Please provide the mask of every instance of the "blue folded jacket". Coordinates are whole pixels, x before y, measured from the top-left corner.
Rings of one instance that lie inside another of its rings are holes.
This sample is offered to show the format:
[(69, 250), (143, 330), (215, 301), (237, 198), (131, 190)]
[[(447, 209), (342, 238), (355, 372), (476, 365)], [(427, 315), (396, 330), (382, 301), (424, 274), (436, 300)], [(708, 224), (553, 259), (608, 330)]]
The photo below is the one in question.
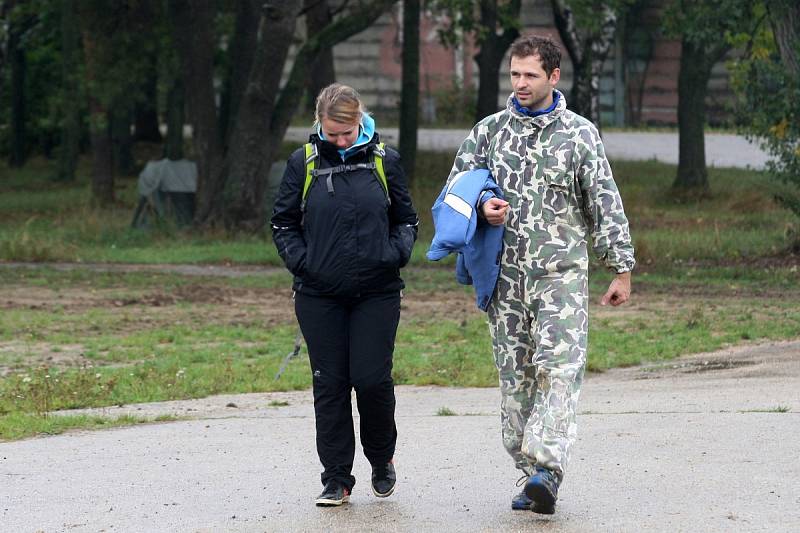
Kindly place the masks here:
[(477, 206), (491, 197), (503, 198), (502, 191), (486, 168), (460, 172), (446, 185), (432, 207), (435, 233), (431, 246), (426, 255), (429, 260), (439, 260), (451, 253), (458, 253), (456, 276), (459, 283), (473, 285), (476, 292), (476, 304), (482, 310), (486, 310), (493, 294), (500, 271), (500, 259), (502, 254), (504, 225), (493, 226), (477, 214)]

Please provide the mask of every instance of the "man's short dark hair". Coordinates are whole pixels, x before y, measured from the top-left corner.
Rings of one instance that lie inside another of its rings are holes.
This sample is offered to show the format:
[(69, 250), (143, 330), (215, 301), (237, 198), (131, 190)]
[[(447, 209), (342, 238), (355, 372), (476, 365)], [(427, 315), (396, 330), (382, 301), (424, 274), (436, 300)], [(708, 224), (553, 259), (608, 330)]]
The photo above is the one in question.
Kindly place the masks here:
[(561, 51), (558, 45), (550, 38), (533, 35), (519, 37), (510, 47), (510, 58), (516, 57), (521, 58), (537, 55), (539, 56), (547, 76), (550, 76), (555, 69), (560, 67)]

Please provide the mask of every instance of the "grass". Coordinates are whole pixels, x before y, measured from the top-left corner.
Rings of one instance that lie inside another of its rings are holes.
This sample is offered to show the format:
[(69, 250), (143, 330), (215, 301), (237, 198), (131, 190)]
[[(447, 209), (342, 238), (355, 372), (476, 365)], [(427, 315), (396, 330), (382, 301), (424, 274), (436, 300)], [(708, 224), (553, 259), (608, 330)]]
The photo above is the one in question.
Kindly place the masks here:
[[(0, 260), (146, 263), (241, 264), (282, 266), (269, 235), (230, 235), (223, 231), (191, 232), (166, 226), (148, 232), (129, 228), (136, 200), (136, 182), (132, 176), (117, 180), (117, 205), (107, 209), (93, 209), (89, 204), (86, 161), (81, 168), (80, 178), (76, 184), (53, 183), (49, 178), (53, 164), (39, 158), (20, 171), (0, 166)], [(640, 264), (663, 266), (689, 261), (727, 262), (781, 253), (798, 243), (798, 223), (789, 212), (776, 204), (773, 198), (779, 187), (765, 173), (738, 169), (709, 169), (712, 199), (679, 204), (669, 194), (676, 167), (655, 162), (614, 162), (614, 171), (629, 217)], [(411, 192), (421, 217), (420, 239), (412, 258), (412, 265), (427, 264), (424, 254), (433, 235), (433, 227), (429, 210), (452, 165), (452, 155), (421, 151)]]
[[(248, 276), (247, 284), (237, 279), (139, 273), (98, 274), (50, 269), (0, 268), (6, 308), (0, 317), (0, 368), (7, 372), (0, 382), (0, 439), (11, 439), (20, 434), (15, 421), (27, 426), (29, 418), (59, 410), (200, 397), (214, 394), (304, 389), (310, 387), (310, 369), (304, 352), (290, 363), (279, 381), (273, 377), (292, 345), (296, 332), (287, 291), (288, 275), (280, 283), (270, 274)], [(686, 292), (675, 294), (667, 273), (639, 276), (636, 308), (625, 311), (591, 310), (589, 368), (596, 371), (653, 360), (667, 360), (686, 353), (708, 351), (746, 341), (800, 337), (800, 311), (795, 304), (800, 293), (790, 269), (772, 271), (772, 279), (762, 270), (737, 279), (734, 292), (725, 271), (698, 271), (697, 286), (680, 287)], [(397, 384), (456, 386), (495, 386), (497, 381), (484, 314), (474, 310), (469, 291), (454, 284), (450, 269), (415, 268), (408, 271), (409, 283), (421, 286), (408, 292), (396, 345), (394, 375)], [(597, 272), (590, 287), (591, 301), (596, 303), (608, 280), (608, 274)], [(442, 312), (420, 310), (416, 305), (438, 300)], [(700, 297), (691, 297), (691, 291), (703, 289)], [(773, 294), (754, 303), (755, 295)]]
[(738, 411), (741, 413), (787, 413), (791, 411), (791, 407), (780, 405), (771, 408), (746, 410)]
[(9, 415), (0, 416), (0, 438), (7, 440), (16, 440), (41, 435), (54, 435), (63, 433), (70, 430), (79, 429), (90, 430), (130, 426), (139, 424), (177, 420), (176, 417), (165, 415), (160, 416), (153, 419), (126, 415), (118, 417), (61, 414), (47, 417), (23, 413), (14, 413)]
[[(118, 205), (104, 211), (89, 207), (86, 178), (69, 185), (49, 182), (52, 164), (37, 159), (19, 172), (0, 167), (0, 260), (160, 264), (164, 263), (237, 265), (239, 273), (232, 277), (135, 270), (106, 272), (85, 268), (64, 271), (41, 264), (34, 268), (0, 268), (0, 439), (7, 440), (80, 428), (94, 428), (145, 422), (139, 419), (110, 419), (68, 414), (70, 409), (199, 397), (212, 394), (303, 389), (310, 387), (310, 369), (304, 352), (289, 364), (280, 380), (273, 379), (296, 334), (289, 289), (291, 282), (267, 235), (245, 236), (217, 232), (191, 233), (164, 226), (148, 233), (128, 228), (135, 200), (135, 179), (118, 180)], [(796, 262), (784, 253), (797, 241), (797, 221), (772, 201), (774, 185), (764, 174), (745, 170), (710, 169), (712, 199), (694, 203), (675, 203), (668, 193), (675, 167), (651, 162), (613, 165), (631, 223), (640, 264), (634, 277), (634, 306), (612, 312), (592, 307), (588, 367), (596, 371), (761, 340), (800, 338), (800, 275)], [(451, 258), (432, 266), (423, 256), (433, 232), (428, 208), (449, 171), (452, 157), (422, 152), (412, 193), (423, 220), (419, 243), (404, 277), (407, 286), (403, 317), (396, 344), (394, 375), (397, 384), (457, 386), (496, 386), (497, 378), (484, 314), (475, 310), (470, 289), (455, 285)], [(590, 290), (592, 302), (597, 302), (612, 276), (593, 263)]]

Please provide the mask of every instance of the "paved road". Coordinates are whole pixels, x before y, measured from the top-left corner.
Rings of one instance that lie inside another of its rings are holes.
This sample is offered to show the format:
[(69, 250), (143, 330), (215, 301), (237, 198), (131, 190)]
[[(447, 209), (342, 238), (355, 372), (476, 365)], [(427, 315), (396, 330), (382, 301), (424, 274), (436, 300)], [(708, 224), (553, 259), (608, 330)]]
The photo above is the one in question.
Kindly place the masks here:
[[(239, 395), (107, 409), (107, 414), (178, 414), (192, 419), (120, 429), (78, 433), (0, 444), (0, 531), (74, 532), (441, 531), (758, 531), (800, 531), (800, 341), (696, 355), (667, 365), (622, 369), (589, 376), (583, 392), (575, 457), (563, 487), (557, 515), (550, 517), (508, 510), (516, 476), (499, 440), (496, 389), (398, 388), (398, 489), (386, 501), (374, 498), (368, 488), (369, 468), (359, 452), (354, 472), (358, 479), (350, 505), (339, 509), (318, 509), (311, 503), (320, 489), (314, 448), (313, 413), (309, 392)], [(440, 407), (448, 407), (460, 416), (435, 416)], [(289, 402), (289, 406), (269, 407), (274, 400)]]
[[(678, 164), (678, 133), (616, 132), (605, 132), (603, 136), (605, 146), (610, 159), (629, 160), (655, 160), (674, 164)], [(763, 169), (768, 159), (767, 154), (740, 135), (709, 133), (705, 135), (707, 165), (717, 167), (729, 167)], [(439, 150), (455, 153), (468, 132), (467, 130), (436, 129), (421, 129), (418, 134), (418, 145), (428, 150)], [(303, 143), (308, 137), (308, 128), (289, 128), (286, 139)], [(381, 129), (384, 139), (390, 144), (397, 146), (398, 133), (396, 128)]]

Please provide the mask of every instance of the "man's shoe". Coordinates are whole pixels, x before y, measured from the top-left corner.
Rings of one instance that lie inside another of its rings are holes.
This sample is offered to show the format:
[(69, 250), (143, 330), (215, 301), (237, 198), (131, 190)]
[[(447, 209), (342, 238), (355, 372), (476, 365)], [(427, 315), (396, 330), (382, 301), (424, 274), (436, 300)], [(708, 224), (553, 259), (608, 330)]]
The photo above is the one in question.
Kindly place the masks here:
[(537, 466), (534, 474), (528, 480), (524, 488), (524, 492), (532, 501), (531, 510), (536, 513), (545, 514), (554, 514), (558, 490), (561, 481), (559, 476), (550, 470)]
[(316, 498), (315, 502), (316, 506), (325, 507), (329, 507), (340, 506), (349, 501), (350, 490), (343, 486), (338, 481), (330, 481), (326, 484), (322, 493)]
[(518, 494), (512, 499), (511, 506), (512, 510), (531, 510), (532, 501), (523, 491)]
[(394, 491), (396, 483), (396, 472), (393, 464), (392, 461), (372, 467), (371, 485), (373, 492), (377, 497), (384, 498), (390, 496)]
[[(512, 510), (530, 510), (532, 502), (530, 498), (525, 494), (524, 490), (512, 498), (511, 506)], [(524, 475), (518, 479), (516, 485), (518, 487), (525, 484), (530, 477), (526, 475)]]

